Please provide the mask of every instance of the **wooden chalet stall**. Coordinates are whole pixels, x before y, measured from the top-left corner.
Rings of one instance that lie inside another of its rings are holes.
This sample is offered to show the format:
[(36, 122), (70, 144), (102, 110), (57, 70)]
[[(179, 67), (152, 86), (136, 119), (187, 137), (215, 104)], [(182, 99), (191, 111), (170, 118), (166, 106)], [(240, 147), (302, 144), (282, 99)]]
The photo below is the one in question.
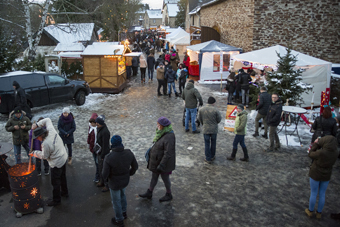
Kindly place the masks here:
[(89, 84), (92, 92), (115, 93), (119, 93), (125, 88), (127, 84), (126, 71), (126, 58), (123, 54), (131, 52), (127, 42), (123, 45), (116, 45), (118, 43), (102, 42), (100, 43), (94, 43), (88, 46), (81, 55), (83, 58), (83, 70), (84, 78)]

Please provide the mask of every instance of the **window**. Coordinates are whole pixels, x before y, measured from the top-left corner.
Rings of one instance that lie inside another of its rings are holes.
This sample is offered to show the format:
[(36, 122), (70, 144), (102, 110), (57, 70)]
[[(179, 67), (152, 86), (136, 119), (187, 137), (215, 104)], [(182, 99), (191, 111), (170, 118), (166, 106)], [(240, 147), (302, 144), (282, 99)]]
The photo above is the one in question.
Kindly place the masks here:
[[(219, 72), (220, 70), (220, 54), (214, 54), (213, 57), (213, 72)], [(229, 70), (230, 62), (230, 54), (223, 54), (223, 70), (224, 72)]]
[(155, 18), (153, 21), (154, 25), (156, 22)]
[(192, 25), (195, 25), (194, 19), (194, 15), (192, 18), (193, 18), (192, 23)]
[(49, 85), (65, 85), (65, 79), (59, 76), (53, 75), (49, 75), (48, 77), (49, 81)]

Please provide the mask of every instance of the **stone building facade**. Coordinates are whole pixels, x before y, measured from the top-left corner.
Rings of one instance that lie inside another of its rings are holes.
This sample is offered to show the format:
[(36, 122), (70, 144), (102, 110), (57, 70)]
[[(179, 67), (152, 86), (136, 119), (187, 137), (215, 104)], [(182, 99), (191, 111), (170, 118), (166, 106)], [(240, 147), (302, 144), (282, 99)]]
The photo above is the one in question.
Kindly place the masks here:
[(205, 26), (212, 27), (220, 33), (221, 37), (221, 42), (237, 47), (241, 48), (246, 52), (259, 49), (278, 44), (285, 46), (290, 45), (294, 50), (328, 61), (335, 63), (340, 62), (340, 37), (339, 33), (340, 17), (340, 0), (224, 0), (220, 1), (216, 0), (202, 6), (200, 11), (201, 19), (201, 26)]

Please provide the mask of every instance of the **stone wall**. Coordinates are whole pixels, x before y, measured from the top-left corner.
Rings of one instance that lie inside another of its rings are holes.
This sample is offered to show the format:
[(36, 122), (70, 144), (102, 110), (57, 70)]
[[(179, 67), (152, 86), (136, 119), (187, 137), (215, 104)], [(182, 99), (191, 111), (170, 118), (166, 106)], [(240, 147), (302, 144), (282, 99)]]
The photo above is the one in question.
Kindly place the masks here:
[(221, 37), (221, 42), (233, 46), (242, 48), (244, 52), (250, 51), (252, 50), (254, 11), (254, 0), (225, 0), (220, 3), (210, 6), (202, 8), (200, 12), (201, 20), (201, 26), (206, 26), (214, 28), (220, 33)]
[(278, 44), (285, 46), (291, 45), (294, 50), (328, 61), (335, 63), (340, 63), (340, 0), (255, 0), (254, 29), (254, 36), (252, 45), (254, 50)]

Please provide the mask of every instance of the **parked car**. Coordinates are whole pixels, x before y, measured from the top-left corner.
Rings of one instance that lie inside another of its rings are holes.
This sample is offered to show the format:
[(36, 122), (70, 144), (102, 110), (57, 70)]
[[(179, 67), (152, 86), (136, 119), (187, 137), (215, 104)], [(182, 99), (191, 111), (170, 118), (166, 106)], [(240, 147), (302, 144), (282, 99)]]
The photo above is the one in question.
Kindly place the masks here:
[(87, 82), (82, 80), (70, 80), (56, 74), (44, 73), (36, 73), (20, 71), (0, 74), (0, 113), (7, 113), (14, 109), (14, 90), (12, 84), (16, 80), (25, 91), (28, 105), (32, 108), (71, 100), (75, 100), (77, 105), (81, 105), (85, 104), (86, 96), (92, 92)]

